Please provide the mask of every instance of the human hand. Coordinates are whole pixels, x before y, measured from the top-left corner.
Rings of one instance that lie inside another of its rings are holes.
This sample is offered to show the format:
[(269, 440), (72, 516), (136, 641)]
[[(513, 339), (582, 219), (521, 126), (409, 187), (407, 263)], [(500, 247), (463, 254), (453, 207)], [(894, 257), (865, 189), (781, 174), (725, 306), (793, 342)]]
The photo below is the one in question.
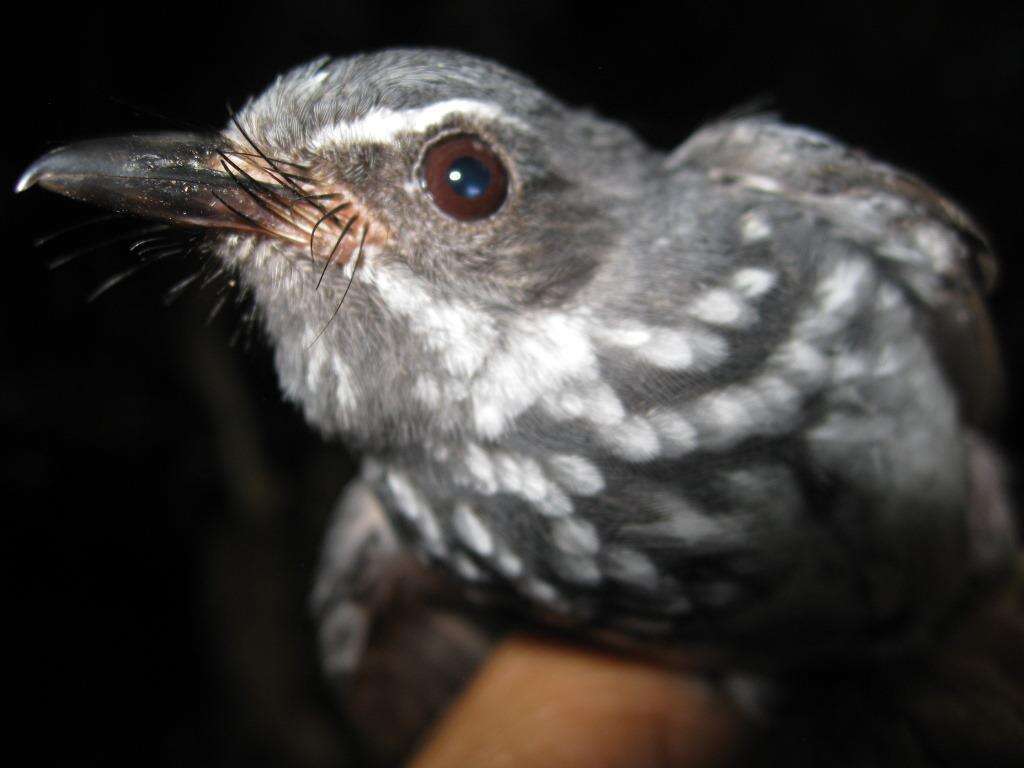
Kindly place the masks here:
[(701, 678), (595, 650), (531, 637), (513, 636), (498, 647), (463, 694), (436, 725), (411, 765), (415, 768), (529, 766), (533, 768), (670, 766), (686, 768), (724, 764), (743, 739), (740, 718), (726, 698)]

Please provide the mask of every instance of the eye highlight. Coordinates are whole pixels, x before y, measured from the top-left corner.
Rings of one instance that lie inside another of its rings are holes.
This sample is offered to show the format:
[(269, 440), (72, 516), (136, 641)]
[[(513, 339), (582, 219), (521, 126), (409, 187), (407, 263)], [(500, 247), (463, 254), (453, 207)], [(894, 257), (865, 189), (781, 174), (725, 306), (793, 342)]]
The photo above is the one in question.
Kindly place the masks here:
[(501, 160), (489, 146), (477, 137), (469, 134), (457, 134), (440, 140), (428, 149), (423, 164), (423, 182), (435, 204), (446, 215), (461, 221), (473, 221), (485, 218), (499, 209), (507, 196), (508, 186), (508, 174)]

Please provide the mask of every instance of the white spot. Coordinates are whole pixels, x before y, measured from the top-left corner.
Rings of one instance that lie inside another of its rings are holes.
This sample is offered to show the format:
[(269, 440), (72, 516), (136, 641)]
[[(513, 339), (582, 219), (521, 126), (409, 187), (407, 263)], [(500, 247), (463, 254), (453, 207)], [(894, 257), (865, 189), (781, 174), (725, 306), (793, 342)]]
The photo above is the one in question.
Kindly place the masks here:
[(821, 311), (826, 314), (830, 314), (840, 311), (856, 301), (866, 289), (868, 279), (871, 275), (871, 271), (865, 261), (858, 259), (843, 259), (837, 263), (825, 278), (818, 284), (816, 292), (819, 297)]
[(455, 508), (453, 515), (453, 523), (456, 533), (471, 550), (484, 557), (491, 555), (494, 549), (494, 542), (491, 534), (471, 508), (466, 503), (459, 503)]
[(614, 547), (606, 550), (604, 554), (605, 569), (610, 577), (644, 589), (653, 590), (658, 587), (658, 575), (657, 570), (652, 561), (644, 554), (634, 549), (623, 547)]
[(625, 409), (613, 389), (605, 383), (594, 380), (576, 381), (565, 390), (545, 398), (543, 404), (547, 412), (553, 417), (559, 420), (568, 420), (580, 418), (599, 425), (613, 425), (619, 423), (625, 416)]
[(631, 461), (647, 461), (657, 457), (659, 452), (659, 442), (657, 433), (651, 424), (640, 416), (631, 416), (619, 424), (605, 427), (601, 430), (600, 435), (604, 443), (616, 454)]
[(581, 496), (592, 496), (605, 489), (604, 480), (598, 468), (585, 458), (576, 455), (562, 454), (552, 456), (547, 459), (547, 463), (557, 479), (568, 492)]
[(387, 484), (401, 513), (410, 520), (415, 520), (422, 516), (424, 504), (403, 474), (393, 470), (389, 470), (387, 476)]
[(750, 319), (750, 312), (737, 297), (733, 292), (718, 288), (709, 290), (696, 297), (689, 309), (689, 314), (698, 319), (709, 324), (728, 327), (735, 327), (747, 323)]
[(694, 406), (694, 411), (700, 415), (702, 421), (718, 433), (727, 435), (740, 432), (747, 426), (750, 420), (750, 414), (741, 395), (746, 391), (736, 387), (726, 389), (711, 393), (700, 398)]
[(480, 446), (474, 443), (468, 443), (465, 448), (464, 459), (466, 467), (478, 491), (486, 495), (492, 495), (498, 491), (499, 483), (495, 475), (495, 468), (488, 453)]
[(691, 344), (694, 348), (698, 364), (702, 367), (710, 367), (723, 361), (728, 355), (728, 344), (721, 336), (708, 332), (692, 330), (688, 334)]
[(638, 323), (625, 323), (612, 328), (598, 327), (592, 331), (593, 335), (604, 342), (618, 347), (635, 348), (647, 343), (651, 336), (651, 329)]
[(433, 513), (428, 504), (404, 475), (394, 470), (389, 470), (387, 477), (388, 486), (401, 513), (414, 524), (422, 536), (424, 545), (430, 553), (439, 556), (446, 552), (442, 532)]
[(500, 487), (505, 492), (520, 496), (531, 501), (543, 497), (547, 489), (547, 484), (542, 471), (537, 462), (527, 457), (516, 457), (510, 453), (494, 453), (493, 460), (495, 471), (495, 476)]
[(356, 393), (350, 367), (337, 356), (333, 356), (331, 362), (336, 381), (335, 393), (339, 408), (343, 410), (355, 410), (357, 403)]
[(584, 390), (583, 401), (584, 415), (587, 420), (598, 425), (614, 425), (620, 423), (625, 418), (625, 410), (618, 397), (610, 386), (602, 382), (598, 382)]
[(563, 517), (572, 514), (574, 508), (572, 502), (567, 495), (560, 490), (550, 485), (547, 494), (541, 499), (534, 502), (538, 510), (543, 514), (549, 517)]
[(776, 416), (787, 417), (794, 416), (802, 403), (802, 398), (799, 391), (783, 379), (777, 376), (766, 374), (754, 380), (752, 384), (755, 392)]
[(802, 387), (811, 389), (820, 386), (827, 378), (829, 366), (822, 354), (815, 348), (800, 340), (792, 340), (780, 346), (772, 356), (772, 364), (781, 368), (783, 372), (795, 378), (798, 385)]
[(582, 417), (584, 410), (584, 403), (579, 394), (568, 389), (562, 392), (557, 393), (545, 399), (544, 405), (549, 414), (560, 420), (570, 420)]
[(845, 352), (835, 357), (833, 363), (833, 376), (836, 381), (843, 382), (864, 378), (868, 373), (869, 369), (868, 361), (862, 355), (851, 352)]
[(497, 403), (489, 402), (484, 402), (476, 404), (474, 413), (475, 423), (478, 434), (487, 438), (495, 438), (501, 435), (509, 425), (509, 419)]
[(732, 287), (747, 298), (757, 298), (770, 291), (774, 286), (777, 280), (776, 273), (760, 268), (745, 268), (739, 270), (733, 275), (731, 283)]
[(439, 382), (433, 377), (425, 375), (420, 375), (413, 384), (412, 393), (414, 397), (429, 408), (438, 408), (441, 404), (441, 390)]
[(519, 485), (515, 488), (507, 488), (511, 491), (515, 492), (532, 501), (543, 499), (548, 494), (548, 482), (539, 463), (532, 458), (520, 457), (517, 461), (520, 471), (518, 478)]
[(685, 335), (681, 332), (667, 329), (659, 329), (652, 334), (649, 341), (638, 349), (640, 356), (657, 367), (672, 370), (680, 370), (690, 367), (694, 361), (694, 351)]
[(819, 280), (815, 292), (816, 302), (802, 312), (793, 330), (795, 337), (814, 341), (820, 344), (828, 343), (847, 326), (864, 304), (867, 298), (877, 294), (873, 268), (865, 259), (845, 258), (835, 262), (824, 277)]
[(458, 552), (452, 557), (452, 561), (456, 570), (461, 577), (469, 581), (483, 581), (485, 576), (478, 566), (468, 557), (464, 553)]
[(317, 391), (323, 378), (324, 370), (328, 360), (328, 354), (326, 345), (320, 344), (307, 349), (306, 386), (308, 391)]
[(599, 569), (596, 563), (592, 558), (578, 555), (563, 555), (555, 561), (554, 566), (559, 575), (567, 581), (586, 586), (593, 586), (599, 583), (602, 577)]
[(496, 566), (503, 575), (510, 579), (517, 578), (523, 571), (523, 563), (519, 557), (507, 549), (501, 549), (497, 554), (495, 561)]
[(696, 449), (698, 445), (697, 430), (688, 420), (678, 413), (667, 411), (656, 411), (648, 418), (657, 431), (667, 454), (676, 455)]
[(739, 184), (749, 189), (771, 193), (776, 193), (780, 192), (782, 188), (777, 180), (766, 176), (754, 174), (745, 174), (738, 177)]
[(436, 556), (440, 556), (446, 553), (446, 549), (443, 535), (435, 517), (429, 507), (427, 507), (423, 516), (416, 521), (419, 530), (423, 537), (424, 544), (429, 552)]
[(747, 244), (766, 239), (772, 234), (772, 228), (765, 216), (761, 212), (755, 211), (749, 211), (741, 217), (739, 223), (742, 240)]
[(581, 555), (594, 555), (600, 550), (600, 541), (596, 530), (592, 524), (576, 516), (556, 521), (552, 529), (554, 541), (558, 547), (567, 553)]
[(493, 465), (495, 478), (500, 490), (517, 495), (521, 493), (523, 482), (520, 476), (522, 470), (519, 462), (510, 453), (496, 452), (491, 458)]
[(691, 367), (710, 368), (720, 363), (728, 355), (728, 345), (722, 337), (703, 330), (691, 329), (684, 332), (665, 329), (659, 329), (653, 336), (651, 342), (640, 349), (641, 356), (656, 366), (671, 370), (679, 370)]
[(547, 604), (555, 603), (561, 601), (561, 596), (554, 586), (548, 582), (537, 578), (531, 578), (524, 582), (521, 586), (522, 591), (529, 596), (538, 601)]
[(381, 107), (374, 108), (358, 119), (350, 122), (337, 122), (323, 128), (308, 141), (309, 151), (313, 153), (324, 147), (332, 148), (348, 143), (367, 143), (384, 144), (392, 142), (399, 135), (409, 133), (422, 133), (454, 116), (462, 116), (474, 121), (500, 121), (526, 131), (531, 129), (519, 120), (507, 114), (496, 104), (469, 99), (451, 99), (415, 109), (393, 110)]
[(665, 513), (663, 517), (649, 522), (629, 523), (623, 526), (622, 535), (663, 544), (669, 541), (683, 542), (687, 544), (696, 544), (713, 539), (720, 539), (724, 532), (722, 522), (704, 514), (680, 498), (666, 493), (658, 496), (658, 508)]
[(932, 222), (923, 222), (915, 227), (913, 231), (914, 244), (929, 257), (935, 270), (941, 272), (947, 271), (952, 267), (955, 260), (954, 241), (948, 229)]

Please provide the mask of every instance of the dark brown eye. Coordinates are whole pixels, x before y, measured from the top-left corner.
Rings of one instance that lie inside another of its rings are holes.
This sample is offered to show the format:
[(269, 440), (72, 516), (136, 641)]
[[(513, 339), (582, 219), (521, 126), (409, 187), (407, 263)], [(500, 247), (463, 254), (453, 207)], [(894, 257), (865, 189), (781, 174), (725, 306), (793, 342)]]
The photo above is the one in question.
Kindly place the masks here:
[(508, 174), (500, 159), (483, 141), (473, 135), (461, 134), (440, 140), (428, 149), (424, 160), (423, 175), (426, 187), (438, 208), (447, 215), (461, 221), (473, 221), (487, 217), (499, 209), (507, 196)]

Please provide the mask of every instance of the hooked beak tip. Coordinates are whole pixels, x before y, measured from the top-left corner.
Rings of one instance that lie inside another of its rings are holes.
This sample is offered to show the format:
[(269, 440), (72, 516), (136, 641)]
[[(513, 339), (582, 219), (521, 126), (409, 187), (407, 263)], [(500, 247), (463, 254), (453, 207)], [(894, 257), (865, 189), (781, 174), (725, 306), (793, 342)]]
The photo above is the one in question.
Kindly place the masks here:
[(44, 188), (48, 188), (46, 181), (51, 178), (70, 177), (82, 174), (76, 164), (76, 158), (71, 146), (61, 146), (51, 150), (34, 161), (19, 177), (14, 187), (14, 193), (21, 193), (34, 186), (38, 185)]
[(18, 179), (14, 187), (14, 193), (18, 194), (25, 191), (36, 184), (40, 176), (39, 162), (38, 161), (27, 168)]

